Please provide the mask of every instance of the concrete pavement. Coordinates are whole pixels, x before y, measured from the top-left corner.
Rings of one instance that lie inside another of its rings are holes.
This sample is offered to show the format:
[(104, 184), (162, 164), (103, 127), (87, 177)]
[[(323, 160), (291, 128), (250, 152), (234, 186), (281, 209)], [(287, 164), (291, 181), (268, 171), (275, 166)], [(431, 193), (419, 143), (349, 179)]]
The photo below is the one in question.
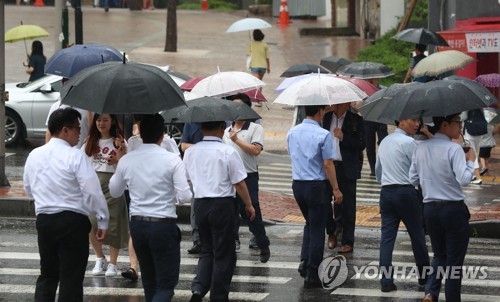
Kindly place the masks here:
[[(178, 41), (178, 51), (174, 53), (163, 52), (166, 34), (166, 10), (142, 11), (133, 12), (126, 9), (112, 9), (107, 14), (101, 8), (83, 7), (84, 34), (83, 38), (85, 43), (94, 43), (107, 44), (127, 53), (130, 60), (159, 65), (170, 65), (172, 69), (189, 75), (193, 77), (206, 76), (217, 72), (217, 68), (223, 71), (236, 70), (245, 71), (245, 50), (249, 37), (247, 32), (229, 34), (225, 33), (230, 24), (246, 16), (246, 11), (223, 13), (211, 11), (177, 11)], [(321, 58), (332, 55), (353, 59), (359, 50), (368, 45), (369, 41), (353, 37), (303, 37), (298, 34), (300, 28), (328, 26), (328, 24), (310, 20), (295, 20), (287, 29), (281, 29), (277, 26), (264, 30), (265, 40), (269, 45), (271, 56), (271, 73), (263, 77), (267, 85), (262, 92), (271, 102), (276, 96), (273, 92), (282, 80), (279, 76), (286, 68), (297, 63), (313, 63), (318, 64)], [(269, 103), (269, 107), (254, 108), (263, 117), (262, 124), (265, 130), (265, 151), (276, 154), (286, 154), (285, 136), (292, 123), (292, 109)], [(302, 223), (303, 219), (292, 196), (264, 191), (260, 193), (262, 212), (265, 219), (279, 222)], [(21, 179), (9, 179), (11, 188), (0, 188), (0, 211), (1, 215), (24, 216), (33, 215), (33, 201), (28, 199), (24, 193)], [(53, 27), (53, 8), (49, 7), (5, 6), (5, 23), (7, 29), (19, 24), (19, 20), (44, 27), (50, 32)], [(28, 79), (21, 64), (25, 56), (24, 44), (20, 42), (6, 45), (6, 82), (23, 81)], [(500, 202), (484, 203), (479, 200), (471, 209), (472, 221), (488, 222), (500, 218)], [(377, 206), (369, 205), (360, 205), (357, 211), (357, 227), (380, 227), (380, 219)], [(497, 146), (494, 150), (489, 173), (482, 179), (486, 182), (496, 184), (500, 183), (500, 139)], [(46, 56), (51, 56), (54, 51), (53, 37), (39, 39), (44, 43)], [(73, 12), (70, 8), (70, 31), (73, 31)], [(276, 24), (276, 19), (264, 18), (272, 24)], [(179, 214), (184, 217), (185, 208), (179, 208)], [(74, 37), (70, 36), (70, 41), (74, 41)]]

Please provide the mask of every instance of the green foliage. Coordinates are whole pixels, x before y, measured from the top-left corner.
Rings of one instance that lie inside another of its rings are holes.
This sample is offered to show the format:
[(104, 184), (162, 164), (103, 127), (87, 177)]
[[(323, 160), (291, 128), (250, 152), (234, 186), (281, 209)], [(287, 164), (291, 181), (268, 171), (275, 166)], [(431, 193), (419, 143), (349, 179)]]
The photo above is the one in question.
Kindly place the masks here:
[[(229, 10), (233, 10), (238, 9), (236, 5), (227, 1), (221, 0), (208, 0), (208, 8), (211, 10), (225, 11)], [(201, 0), (180, 0), (177, 9), (184, 10), (197, 10), (201, 9)]]
[[(359, 52), (355, 60), (356, 61), (367, 61), (383, 63), (391, 68), (396, 75), (380, 80), (380, 84), (388, 86), (394, 83), (402, 83), (409, 67), (412, 52), (414, 49), (414, 44), (408, 42), (396, 40), (391, 38), (396, 34), (397, 29), (393, 29), (376, 40), (375, 44), (368, 47)], [(428, 0), (422, 0), (417, 2), (411, 18), (410, 22), (422, 22), (426, 23), (428, 12)]]

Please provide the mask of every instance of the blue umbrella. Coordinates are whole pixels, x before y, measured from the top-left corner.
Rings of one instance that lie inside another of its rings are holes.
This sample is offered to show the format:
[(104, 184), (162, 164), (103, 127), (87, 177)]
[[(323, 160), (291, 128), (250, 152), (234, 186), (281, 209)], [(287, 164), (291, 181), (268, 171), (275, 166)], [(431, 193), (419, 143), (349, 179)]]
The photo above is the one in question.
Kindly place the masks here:
[(81, 70), (91, 66), (111, 61), (122, 61), (123, 56), (119, 51), (112, 47), (104, 45), (92, 44), (78, 44), (71, 47), (60, 50), (48, 60), (45, 66), (45, 73), (70, 78)]

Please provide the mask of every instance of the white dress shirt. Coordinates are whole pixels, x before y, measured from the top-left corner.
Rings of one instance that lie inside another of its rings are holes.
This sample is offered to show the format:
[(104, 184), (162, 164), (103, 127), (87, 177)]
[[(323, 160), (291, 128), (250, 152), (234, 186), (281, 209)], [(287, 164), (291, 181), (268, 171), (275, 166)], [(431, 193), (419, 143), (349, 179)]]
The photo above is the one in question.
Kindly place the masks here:
[(195, 198), (235, 197), (236, 192), (234, 185), (245, 179), (247, 175), (243, 162), (236, 150), (232, 147), (225, 144), (220, 138), (211, 136), (205, 136), (203, 140), (193, 145), (187, 149), (184, 155), (184, 161), (186, 165), (188, 176), (192, 183)]
[(73, 148), (64, 140), (53, 137), (48, 143), (32, 151), (27, 158), (24, 170), (24, 188), (27, 194), (35, 199), (35, 214), (53, 214), (65, 211), (70, 211), (89, 216), (95, 213), (99, 229), (107, 229), (109, 218), (108, 207), (98, 178), (88, 158), (81, 150)]
[(192, 194), (186, 178), (186, 173), (184, 165), (179, 156), (169, 152), (155, 144), (142, 144), (138, 149), (123, 156), (118, 163), (115, 174), (111, 177), (109, 185), (110, 194), (115, 198), (121, 196), (128, 185), (131, 200), (130, 205), (130, 216), (142, 216), (162, 218), (177, 218), (175, 203), (177, 196), (177, 201), (181, 203), (190, 202), (192, 198)]
[(464, 194), (461, 186), (467, 186), (473, 178), (473, 161), (466, 161), (464, 151), (460, 145), (451, 141), (449, 137), (440, 133), (436, 133), (433, 138), (419, 143), (413, 155), (409, 175), (411, 183), (416, 186), (420, 184), (422, 188), (424, 197), (423, 202), (438, 201), (453, 201), (464, 200)]
[[(178, 147), (177, 144), (173, 138), (166, 134), (164, 134), (163, 140), (159, 146), (163, 148), (167, 151), (175, 154), (180, 156), (180, 152)], [(143, 143), (142, 138), (138, 135), (133, 135), (135, 136), (131, 136), (128, 140), (127, 152), (130, 152), (138, 149)]]
[(375, 169), (376, 179), (383, 186), (387, 185), (404, 184), (402, 185), (410, 184), (409, 175), (409, 171), (414, 150), (415, 150), (418, 143), (403, 130), (397, 127), (394, 132), (382, 140), (377, 153), (378, 153)]
[[(80, 123), (80, 127), (81, 127), (80, 131), (79, 140), (78, 144), (73, 147), (79, 149), (83, 146), (84, 142), (87, 137), (89, 130), (88, 116), (89, 112), (86, 110), (74, 107), (73, 109), (74, 109), (79, 112), (81, 116)], [(61, 99), (59, 98), (55, 103), (54, 102), (49, 110), (49, 112), (46, 121), (46, 126), (48, 126), (48, 123), (50, 116), (54, 111), (58, 109), (62, 109), (70, 107), (70, 106), (62, 104), (61, 103)]]
[[(339, 117), (338, 118), (334, 112), (332, 112), (332, 118), (330, 126), (330, 133), (332, 134), (333, 144), (335, 149), (333, 150), (340, 150), (340, 145), (339, 147), (340, 142), (339, 138), (335, 137), (334, 134), (334, 129), (338, 128), (342, 130), (343, 122), (344, 122), (347, 111), (341, 116)], [(342, 161), (342, 159), (341, 152), (335, 152), (335, 156), (332, 160), (338, 161)]]

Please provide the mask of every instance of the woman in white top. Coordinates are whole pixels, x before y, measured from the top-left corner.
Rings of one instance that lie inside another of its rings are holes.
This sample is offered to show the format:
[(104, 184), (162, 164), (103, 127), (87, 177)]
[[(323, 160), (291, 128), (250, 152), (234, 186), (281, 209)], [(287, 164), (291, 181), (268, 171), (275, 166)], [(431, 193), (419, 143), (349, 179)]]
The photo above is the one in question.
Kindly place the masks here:
[[(115, 171), (117, 163), (120, 157), (126, 153), (126, 149), (119, 124), (115, 116), (108, 114), (95, 114), (89, 131), (89, 135), (82, 148), (91, 161), (100, 181), (103, 192), (106, 198), (110, 215), (110, 219), (109, 226), (106, 238), (102, 243), (97, 241), (94, 234), (95, 230), (95, 220), (91, 216), (92, 229), (89, 238), (96, 255), (96, 263), (92, 273), (94, 275), (104, 275), (108, 277), (113, 277), (117, 275), (117, 271), (116, 266), (119, 250), (120, 249), (127, 247), (129, 238), (128, 229), (128, 220), (125, 197), (112, 198), (108, 188), (109, 180)], [(109, 244), (110, 260), (108, 264), (102, 248), (102, 244)]]

